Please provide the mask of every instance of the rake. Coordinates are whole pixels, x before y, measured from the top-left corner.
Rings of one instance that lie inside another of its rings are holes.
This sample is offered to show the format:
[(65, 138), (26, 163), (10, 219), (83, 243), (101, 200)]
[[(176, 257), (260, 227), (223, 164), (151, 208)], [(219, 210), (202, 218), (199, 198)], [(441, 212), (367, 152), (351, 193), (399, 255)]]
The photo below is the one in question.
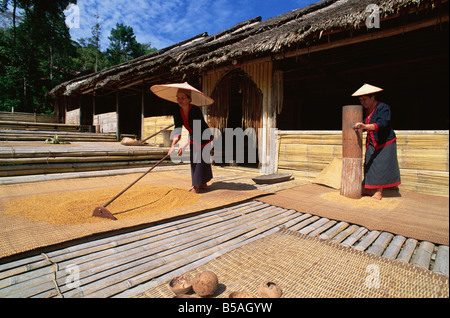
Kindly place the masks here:
[(141, 176), (127, 187), (118, 194), (108, 202), (105, 205), (97, 207), (94, 209), (93, 216), (103, 218), (114, 220), (118, 220), (117, 219), (106, 207), (109, 205), (140, 180), (144, 177), (162, 162), (170, 156), (170, 154), (168, 154), (155, 164)]

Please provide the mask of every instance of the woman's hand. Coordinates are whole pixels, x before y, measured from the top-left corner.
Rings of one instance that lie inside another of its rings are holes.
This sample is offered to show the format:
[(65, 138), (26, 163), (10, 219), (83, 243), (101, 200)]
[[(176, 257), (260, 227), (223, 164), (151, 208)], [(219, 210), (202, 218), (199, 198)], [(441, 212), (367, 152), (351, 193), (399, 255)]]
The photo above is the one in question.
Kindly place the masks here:
[[(177, 152), (177, 155), (180, 156), (181, 156), (183, 152), (183, 148), (181, 147), (180, 147)], [(169, 155), (173, 153), (175, 150), (173, 145), (169, 150), (168, 153)]]
[(363, 130), (367, 129), (366, 125), (362, 123), (356, 123), (354, 126), (354, 130)]
[(172, 142), (172, 144), (168, 152), (169, 155), (174, 151), (175, 145), (179, 142), (180, 138), (180, 136), (177, 136), (179, 137), (173, 139)]
[(377, 130), (377, 126), (374, 124), (368, 124), (360, 123), (356, 123), (354, 126), (354, 130), (368, 130), (374, 131), (372, 130)]
[(182, 156), (184, 148), (186, 148), (189, 144), (189, 142), (186, 142), (185, 144), (178, 149), (178, 156)]

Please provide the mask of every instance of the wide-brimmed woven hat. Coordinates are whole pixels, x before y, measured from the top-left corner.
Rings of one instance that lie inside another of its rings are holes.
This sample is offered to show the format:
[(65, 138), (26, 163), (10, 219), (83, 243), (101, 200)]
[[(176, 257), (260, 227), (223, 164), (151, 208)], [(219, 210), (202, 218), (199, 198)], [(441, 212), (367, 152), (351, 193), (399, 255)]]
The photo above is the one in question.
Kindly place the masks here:
[(373, 94), (376, 93), (383, 91), (383, 89), (369, 84), (364, 84), (363, 86), (354, 93), (353, 92), (352, 96), (356, 97)]
[(191, 92), (191, 100), (192, 98), (191, 104), (198, 106), (207, 106), (213, 104), (214, 100), (200, 91), (195, 88), (186, 82), (185, 83), (163, 84), (154, 85), (149, 89), (159, 97), (172, 102), (177, 103), (177, 93), (179, 89), (188, 90)]

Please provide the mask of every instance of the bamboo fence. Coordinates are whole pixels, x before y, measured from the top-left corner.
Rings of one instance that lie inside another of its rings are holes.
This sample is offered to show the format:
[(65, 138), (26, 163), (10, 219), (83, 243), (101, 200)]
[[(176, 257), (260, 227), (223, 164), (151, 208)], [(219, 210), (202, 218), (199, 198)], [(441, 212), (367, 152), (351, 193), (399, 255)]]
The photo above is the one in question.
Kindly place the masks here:
[(34, 113), (12, 112), (6, 112), (0, 111), (0, 121), (7, 121), (24, 122), (28, 122), (51, 123), (59, 123), (58, 117), (54, 115), (45, 115)]

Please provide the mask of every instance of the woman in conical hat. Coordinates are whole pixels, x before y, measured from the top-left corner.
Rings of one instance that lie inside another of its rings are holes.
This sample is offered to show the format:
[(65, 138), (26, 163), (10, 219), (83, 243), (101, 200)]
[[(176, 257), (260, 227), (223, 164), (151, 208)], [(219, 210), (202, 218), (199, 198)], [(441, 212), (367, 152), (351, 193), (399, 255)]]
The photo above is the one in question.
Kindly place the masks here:
[(396, 134), (391, 126), (391, 111), (389, 106), (385, 103), (377, 101), (376, 94), (384, 90), (383, 89), (366, 83), (351, 96), (358, 97), (360, 102), (366, 111), (365, 118), (362, 123), (355, 123), (354, 130), (367, 130), (366, 151), (364, 169), (363, 195), (372, 195), (373, 199), (381, 200), (383, 189), (397, 186), (401, 184), (400, 173), (397, 156)]
[(190, 146), (190, 157), (191, 167), (192, 187), (191, 192), (198, 193), (202, 190), (206, 190), (208, 182), (213, 178), (210, 154), (213, 137), (209, 127), (205, 121), (202, 112), (198, 106), (206, 106), (211, 104), (215, 101), (187, 83), (179, 84), (155, 85), (150, 88), (156, 95), (164, 99), (177, 103), (179, 107), (175, 107), (173, 111), (173, 115), (175, 127), (171, 147), (168, 153), (171, 154), (174, 150), (175, 145), (181, 140), (181, 131), (183, 126), (189, 131), (189, 138), (185, 144), (178, 149), (178, 156), (181, 156), (185, 147)]

